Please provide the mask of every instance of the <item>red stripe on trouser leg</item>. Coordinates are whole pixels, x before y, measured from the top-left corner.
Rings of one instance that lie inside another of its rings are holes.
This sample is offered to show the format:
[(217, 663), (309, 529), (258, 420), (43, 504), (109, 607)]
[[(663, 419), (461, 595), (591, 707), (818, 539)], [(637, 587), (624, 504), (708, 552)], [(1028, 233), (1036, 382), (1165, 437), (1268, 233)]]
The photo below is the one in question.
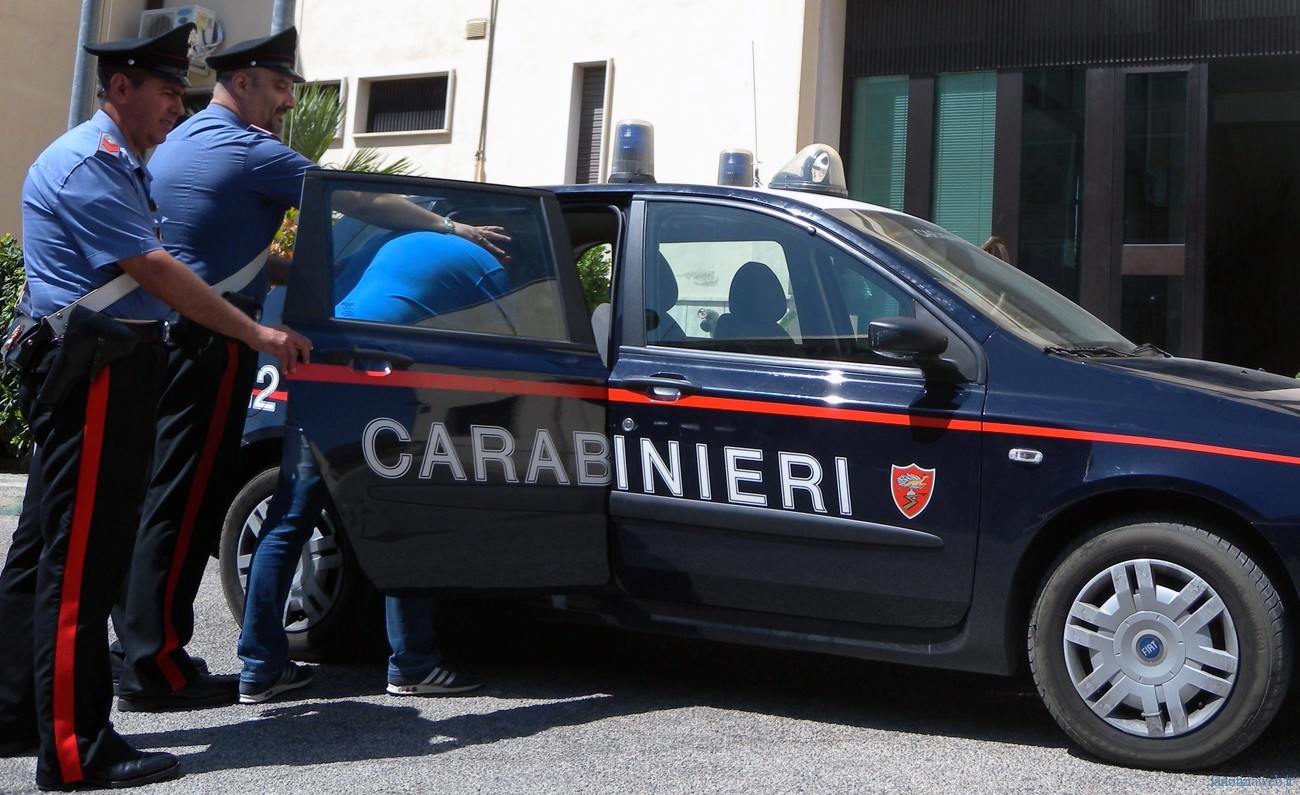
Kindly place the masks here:
[(239, 363), (239, 348), (236, 342), (227, 340), (225, 344), (227, 351), (227, 362), (209, 421), (209, 428), (187, 498), (167, 581), (163, 609), (164, 640), (156, 662), (174, 691), (187, 684), (184, 674), (180, 671), (171, 655), (180, 645), (173, 618), (173, 608), (175, 595), (192, 540), (194, 528), (217, 453), (220, 447), (229, 413), (234, 382)]
[(90, 383), (85, 410), (85, 420), (75, 501), (62, 583), (58, 626), (55, 643), (53, 689), (53, 726), (56, 751), (64, 784), (70, 784), (84, 779), (76, 736), (74, 683), (77, 627), (79, 622), (81, 590), (89, 534), (93, 520), (97, 483), (103, 446), (110, 385), (110, 371), (106, 368)]

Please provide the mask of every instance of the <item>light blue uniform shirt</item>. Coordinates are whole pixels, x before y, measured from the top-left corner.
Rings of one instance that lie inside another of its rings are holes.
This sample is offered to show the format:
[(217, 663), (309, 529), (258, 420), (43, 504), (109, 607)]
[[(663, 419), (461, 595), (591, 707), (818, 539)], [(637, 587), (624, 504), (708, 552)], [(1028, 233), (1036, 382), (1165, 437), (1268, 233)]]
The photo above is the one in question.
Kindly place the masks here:
[[(22, 308), (38, 319), (65, 307), (122, 273), (116, 262), (160, 249), (159, 217), (149, 198), (150, 174), (126, 145), (124, 136), (104, 110), (97, 111), (92, 118), (56, 139), (30, 167), (22, 191), (24, 255), (28, 291)], [(168, 315), (167, 306), (139, 287), (101, 311), (116, 318), (159, 319)]]
[[(271, 243), (287, 208), (299, 205), (304, 173), (317, 165), (281, 142), (275, 135), (243, 122), (234, 112), (217, 105), (210, 105), (173, 130), (154, 153), (148, 165), (154, 176), (153, 195), (163, 213), (163, 236), (167, 249), (212, 286), (241, 270)], [(242, 292), (261, 304), (267, 291), (267, 270), (263, 267), (257, 277)]]

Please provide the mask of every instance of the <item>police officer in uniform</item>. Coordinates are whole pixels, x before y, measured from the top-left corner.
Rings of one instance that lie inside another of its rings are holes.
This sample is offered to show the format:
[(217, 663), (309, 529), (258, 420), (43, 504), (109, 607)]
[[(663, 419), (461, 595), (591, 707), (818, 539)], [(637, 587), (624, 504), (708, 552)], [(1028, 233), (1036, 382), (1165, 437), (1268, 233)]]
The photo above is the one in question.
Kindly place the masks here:
[[(237, 698), (235, 680), (208, 677), (202, 663), (184, 650), (193, 633), (193, 604), (208, 557), (216, 544), (233, 492), (239, 442), (257, 364), (257, 353), (242, 342), (181, 319), (176, 325), (159, 406), (153, 470), (124, 599), (112, 613), (124, 659), (117, 689), (119, 710), (149, 711), (199, 708), (231, 703)], [(298, 204), (304, 172), (317, 166), (275, 137), (294, 102), (296, 31), (291, 28), (269, 38), (234, 45), (206, 61), (218, 74), (212, 103), (173, 131), (150, 159), (155, 197), (164, 216), (164, 241), (169, 251), (235, 305), (255, 316), (267, 291), (267, 250), (288, 208)]]
[[(22, 193), (27, 290), (20, 308), (35, 323), (31, 332), (21, 327), (6, 337), (6, 353), (20, 370), (20, 402), (38, 449), (29, 478), (27, 504), (38, 508), (36, 521), (20, 523), (19, 532), (39, 532), (40, 544), (16, 536), (0, 582), (0, 626), (7, 628), (0, 649), (0, 745), (9, 752), (31, 742), (33, 726), (39, 742), (35, 783), (44, 790), (130, 787), (178, 776), (180, 763), (172, 754), (138, 752), (114, 731), (108, 717), (112, 698), (107, 652), (107, 617), (128, 568), (148, 472), (155, 409), (165, 370), (168, 307), (276, 357), (291, 370), (308, 356), (310, 342), (292, 331), (261, 326), (218, 297), (201, 279), (163, 250), (143, 153), (163, 140), (181, 113), (192, 24), (153, 38), (86, 46), (99, 59), (100, 111), (50, 145), (31, 167)], [(31, 637), (10, 634), (10, 627), (31, 627)], [(33, 662), (23, 677), (23, 658)]]
[[(256, 367), (256, 355), (244, 344), (181, 321), (169, 359), (168, 380), (161, 395), (154, 470), (145, 504), (125, 601), (112, 613), (125, 660), (117, 689), (119, 710), (151, 711), (201, 708), (235, 701), (234, 683), (211, 679), (184, 648), (193, 634), (193, 604), (207, 561), (233, 496), (239, 443)], [(287, 208), (299, 204), (304, 173), (317, 166), (278, 139), (287, 112), (294, 107), (293, 85), (304, 80), (296, 71), (297, 31), (291, 27), (269, 37), (238, 43), (206, 59), (218, 75), (212, 103), (171, 132), (150, 161), (155, 197), (165, 217), (164, 238), (169, 251), (230, 300), (255, 312), (268, 289), (267, 251)], [(390, 194), (349, 194), (342, 203), (359, 218), (391, 228), (440, 231), (484, 242), (506, 240), (498, 227), (476, 227), (455, 223)]]

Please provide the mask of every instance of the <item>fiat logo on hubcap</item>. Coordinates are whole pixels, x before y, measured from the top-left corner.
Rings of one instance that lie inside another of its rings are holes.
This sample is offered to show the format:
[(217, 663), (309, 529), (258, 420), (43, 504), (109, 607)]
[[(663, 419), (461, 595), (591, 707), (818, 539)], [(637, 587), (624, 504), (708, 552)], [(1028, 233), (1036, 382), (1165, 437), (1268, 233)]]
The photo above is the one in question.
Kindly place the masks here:
[(1149, 634), (1141, 637), (1138, 641), (1137, 650), (1141, 658), (1147, 662), (1152, 662), (1158, 660), (1163, 654), (1163, 645), (1159, 637)]

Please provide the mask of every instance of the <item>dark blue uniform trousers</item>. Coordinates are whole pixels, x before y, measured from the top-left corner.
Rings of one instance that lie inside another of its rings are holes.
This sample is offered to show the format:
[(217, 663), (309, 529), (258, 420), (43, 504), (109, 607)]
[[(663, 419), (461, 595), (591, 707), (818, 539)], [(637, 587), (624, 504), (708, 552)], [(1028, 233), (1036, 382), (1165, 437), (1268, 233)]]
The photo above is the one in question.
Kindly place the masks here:
[(233, 498), (239, 446), (257, 363), (256, 354), (244, 344), (191, 325), (174, 333), (175, 343), (168, 355), (167, 378), (159, 400), (153, 467), (124, 597), (113, 613), (113, 621), (126, 657), (117, 691), (122, 696), (161, 696), (180, 689), (198, 676), (185, 647), (193, 636), (193, 605), (207, 561), (218, 544), (223, 520)]
[(132, 754), (130, 746), (113, 731), (109, 718), (113, 695), (108, 658), (107, 619), (127, 573), (150, 465), (156, 403), (164, 374), (165, 352), (163, 345), (140, 343), (132, 352), (108, 364), (93, 377), (76, 378), (58, 400), (37, 399), (58, 349), (47, 352), (41, 364), (22, 377), (20, 399), (39, 451), (29, 478), (24, 521), (20, 522), (0, 582), (0, 627), (4, 627), (5, 641), (0, 647), (0, 715), (4, 715), (3, 736), (30, 734), (33, 709), (40, 744), (36, 782), (43, 786), (69, 785)]

